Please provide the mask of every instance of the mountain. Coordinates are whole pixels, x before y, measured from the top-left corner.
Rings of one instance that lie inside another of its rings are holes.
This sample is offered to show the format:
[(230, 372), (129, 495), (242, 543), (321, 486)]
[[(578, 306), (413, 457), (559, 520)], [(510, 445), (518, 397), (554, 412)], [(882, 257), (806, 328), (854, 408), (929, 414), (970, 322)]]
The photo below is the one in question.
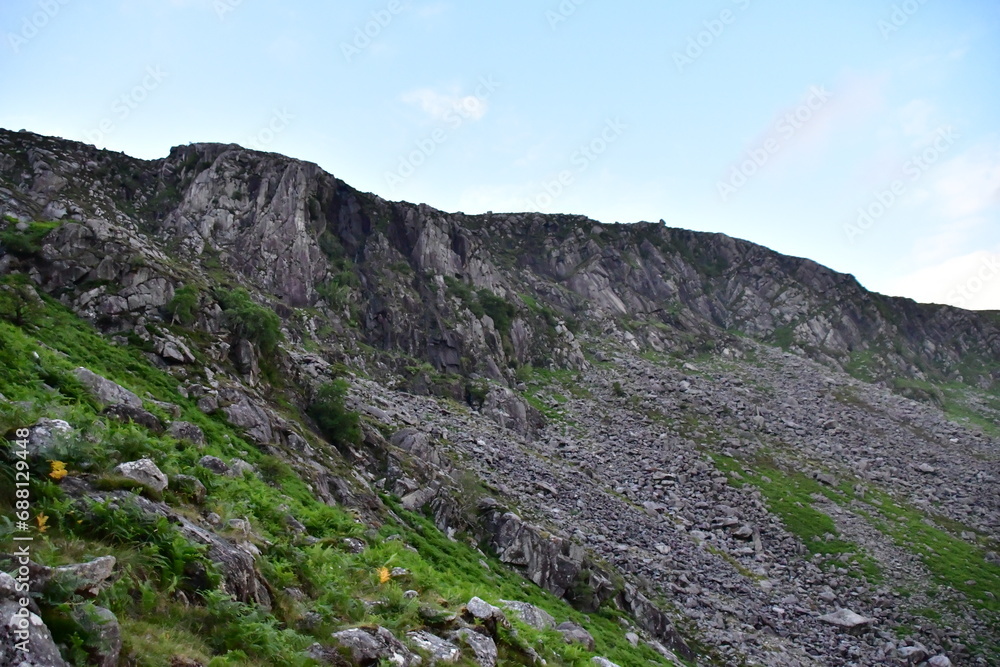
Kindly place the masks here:
[[(175, 147), (164, 160), (145, 161), (60, 139), (0, 130), (1, 373), (0, 427), (11, 439), (9, 504), (14, 515), (18, 450), (31, 472), (32, 521), (52, 529), (34, 543), (35, 609), (52, 633), (45, 649), (74, 664), (333, 664), (412, 664), (415, 659), (510, 664), (730, 664), (786, 665), (987, 664), (1000, 659), (999, 602), (1000, 316), (869, 293), (850, 276), (740, 240), (649, 223), (607, 226), (577, 215), (448, 213), (357, 191), (311, 163), (216, 143)], [(56, 583), (96, 562), (104, 576), (86, 587)], [(18, 525), (9, 524), (0, 550), (16, 554)]]

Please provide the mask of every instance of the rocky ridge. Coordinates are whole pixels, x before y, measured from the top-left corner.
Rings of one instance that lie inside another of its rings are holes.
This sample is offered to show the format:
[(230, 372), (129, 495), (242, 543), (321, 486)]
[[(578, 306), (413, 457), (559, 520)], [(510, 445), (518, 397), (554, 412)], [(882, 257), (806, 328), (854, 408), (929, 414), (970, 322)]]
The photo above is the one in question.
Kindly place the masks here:
[[(254, 445), (308, 471), (316, 496), (373, 518), (383, 511), (377, 490), (399, 497), (405, 509), (429, 511), (442, 531), (471, 530), (503, 561), (539, 586), (589, 612), (609, 603), (634, 619), (627, 632), (668, 658), (720, 664), (803, 665), (914, 664), (946, 652), (956, 664), (987, 664), (997, 645), (995, 591), (943, 575), (939, 551), (966, 549), (994, 577), (1000, 515), (995, 431), (949, 421), (939, 409), (951, 398), (930, 381), (958, 384), (982, 424), (996, 423), (1000, 338), (997, 317), (868, 294), (853, 278), (737, 240), (647, 224), (607, 226), (574, 216), (450, 214), (360, 193), (311, 164), (229, 146), (198, 144), (176, 148), (163, 160), (145, 162), (56, 139), (3, 131), (0, 135), (0, 199), (6, 226), (0, 272), (21, 275), (123, 344), (140, 345), (150, 360), (170, 373), (203, 413), (221, 415)], [(313, 424), (278, 407), (275, 398), (307, 406), (317, 385), (334, 374), (350, 375), (352, 406), (365, 416), (363, 441), (333, 453), (311, 447)], [(241, 288), (279, 314), (285, 342), (274, 357), (232, 330), (220, 288)], [(135, 394), (82, 369), (79, 375), (116, 418), (197, 440), (204, 437), (180, 420), (162, 423)], [(232, 592), (267, 609), (270, 595), (242, 550)], [(177, 294), (194, 285), (197, 295), (187, 322), (178, 327)], [(417, 635), (411, 642), (448, 655), (448, 639)], [(185, 529), (196, 543), (213, 544), (214, 531), (193, 524)], [(889, 525), (912, 520), (935, 533), (900, 533)], [(282, 391), (270, 386), (278, 375), (289, 379)], [(148, 469), (143, 485), (162, 481)]]

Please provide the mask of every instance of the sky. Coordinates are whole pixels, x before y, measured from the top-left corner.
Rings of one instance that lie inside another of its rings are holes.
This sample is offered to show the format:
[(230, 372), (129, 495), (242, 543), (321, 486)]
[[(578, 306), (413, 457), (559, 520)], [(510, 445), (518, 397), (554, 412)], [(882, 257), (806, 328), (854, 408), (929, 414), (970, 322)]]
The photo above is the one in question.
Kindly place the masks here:
[(450, 211), (539, 211), (583, 214), (606, 223), (664, 220), (670, 226), (729, 234), (854, 275), (865, 287), (882, 293), (976, 309), (1000, 309), (1000, 3), (995, 0), (868, 0), (651, 2), (594, 0), (477, 1), (387, 0), (344, 2), (257, 0), (3, 0), (0, 11), (0, 127), (59, 136), (150, 159), (166, 156), (173, 145), (210, 141), (232, 143), (312, 161), (357, 189)]

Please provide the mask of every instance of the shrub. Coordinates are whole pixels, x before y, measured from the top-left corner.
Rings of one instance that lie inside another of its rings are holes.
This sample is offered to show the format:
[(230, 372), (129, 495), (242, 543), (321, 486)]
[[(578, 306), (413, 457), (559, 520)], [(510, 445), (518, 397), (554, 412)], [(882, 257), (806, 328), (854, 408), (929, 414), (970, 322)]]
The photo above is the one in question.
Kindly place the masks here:
[(0, 232), (0, 245), (13, 254), (24, 257), (32, 256), (40, 251), (42, 246), (42, 240), (52, 231), (60, 226), (60, 222), (33, 222), (23, 231), (19, 231), (13, 226)]
[(219, 302), (223, 309), (227, 324), (234, 334), (257, 345), (261, 352), (269, 355), (275, 352), (282, 338), (280, 318), (270, 308), (254, 303), (246, 289), (240, 289), (224, 292), (219, 295)]
[(18, 273), (7, 276), (0, 284), (0, 317), (20, 327), (30, 324), (43, 312), (43, 302), (29, 283), (26, 275)]
[(197, 288), (192, 285), (187, 285), (175, 291), (174, 298), (167, 304), (166, 309), (173, 322), (186, 326), (192, 324), (196, 318), (196, 313), (199, 301)]
[(357, 443), (361, 441), (361, 433), (358, 413), (346, 409), (345, 402), (349, 384), (341, 378), (320, 386), (315, 398), (307, 410), (307, 414), (314, 419), (323, 435), (335, 445), (339, 446)]
[(479, 291), (478, 296), (483, 309), (488, 316), (493, 320), (496, 330), (502, 334), (507, 333), (510, 329), (516, 310), (514, 305), (484, 289)]

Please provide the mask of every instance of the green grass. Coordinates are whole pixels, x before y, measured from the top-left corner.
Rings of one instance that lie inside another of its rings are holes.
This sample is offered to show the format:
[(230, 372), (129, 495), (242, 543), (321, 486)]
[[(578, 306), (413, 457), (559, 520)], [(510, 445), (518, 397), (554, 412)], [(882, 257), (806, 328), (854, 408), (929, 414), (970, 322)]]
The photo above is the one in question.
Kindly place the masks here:
[[(0, 428), (6, 432), (43, 416), (67, 419), (77, 431), (57, 445), (53, 456), (65, 463), (70, 476), (91, 475), (109, 489), (131, 490), (132, 486), (108, 474), (115, 464), (148, 455), (165, 473), (194, 475), (207, 487), (207, 497), (201, 507), (168, 489), (163, 499), (179, 513), (191, 517), (213, 511), (223, 519), (246, 518), (252, 523), (253, 541), (262, 552), (257, 564), (276, 596), (271, 614), (228, 598), (214, 589), (219, 580), (202, 547), (188, 543), (170, 522), (145, 516), (128, 502), (81, 504), (64, 497), (58, 482), (48, 479), (49, 462), (33, 462), (33, 510), (47, 516), (48, 530), (36, 540), (35, 559), (52, 566), (110, 554), (117, 558), (119, 578), (93, 602), (115, 612), (122, 626), (126, 654), (136, 667), (168, 667), (174, 656), (183, 656), (213, 667), (312, 664), (300, 654), (312, 642), (329, 642), (330, 633), (347, 626), (378, 623), (400, 633), (432, 625), (427, 610), (456, 611), (474, 595), (496, 604), (502, 598), (526, 601), (542, 607), (558, 619), (580, 622), (596, 637), (598, 652), (624, 667), (669, 664), (647, 647), (633, 648), (625, 640), (618, 612), (607, 608), (586, 616), (483, 553), (465, 537), (453, 542), (424, 517), (404, 512), (387, 497), (393, 512), (379, 528), (370, 528), (345, 508), (326, 506), (288, 463), (258, 451), (220, 418), (207, 416), (177, 392), (177, 379), (151, 365), (137, 347), (112, 345), (93, 328), (47, 297), (35, 321), (20, 328), (0, 320), (0, 393), (23, 406), (0, 402)], [(83, 365), (141, 395), (178, 404), (184, 420), (194, 422), (206, 432), (207, 443), (202, 449), (132, 425), (105, 420), (71, 371)], [(553, 632), (538, 632), (515, 622), (517, 633), (505, 633), (500, 646), (502, 664), (527, 664), (527, 647), (536, 650), (552, 665), (588, 665), (593, 654), (566, 644)], [(86, 609), (90, 603), (66, 591), (55, 591), (47, 601), (56, 640), (66, 647), (65, 655), (79, 664), (85, 663), (93, 639), (71, 620), (72, 612)], [(260, 474), (235, 478), (215, 476), (196, 464), (206, 453), (228, 460), (237, 456), (255, 465)], [(287, 528), (291, 515), (318, 541), (309, 545)], [(405, 567), (410, 573), (398, 580), (380, 581), (380, 568)], [(0, 553), (12, 549), (11, 532), (0, 523)], [(571, 377), (560, 372), (539, 371), (540, 380), (569, 382)], [(344, 538), (362, 539), (367, 546), (360, 554), (344, 548)], [(13, 500), (6, 485), (0, 495), (0, 510), (6, 516)], [(292, 586), (309, 596), (303, 603), (282, 592)], [(318, 624), (302, 625), (307, 612), (318, 615)], [(0, 477), (10, 471), (11, 460), (0, 460)], [(419, 593), (412, 601), (402, 594), (410, 588)], [(183, 592), (190, 604), (177, 601)]]
[[(802, 473), (782, 470), (772, 462), (762, 458), (748, 465), (733, 458), (712, 454), (716, 467), (725, 472), (738, 472), (743, 479), (728, 478), (732, 486), (741, 487), (748, 483), (757, 487), (766, 500), (769, 511), (780, 517), (785, 528), (801, 540), (811, 555), (819, 555), (825, 559), (822, 566), (850, 566), (850, 574), (875, 583), (882, 581), (883, 575), (877, 562), (855, 543), (841, 539), (833, 518), (813, 507), (813, 494), (820, 494), (836, 502), (845, 502), (836, 492)], [(848, 563), (840, 563), (839, 556), (850, 554)], [(752, 474), (747, 474), (747, 468), (752, 468)]]
[(41, 250), (43, 239), (52, 231), (61, 226), (61, 222), (31, 222), (25, 231), (18, 231), (13, 224), (0, 232), (0, 244), (12, 253), (19, 256), (32, 256)]

